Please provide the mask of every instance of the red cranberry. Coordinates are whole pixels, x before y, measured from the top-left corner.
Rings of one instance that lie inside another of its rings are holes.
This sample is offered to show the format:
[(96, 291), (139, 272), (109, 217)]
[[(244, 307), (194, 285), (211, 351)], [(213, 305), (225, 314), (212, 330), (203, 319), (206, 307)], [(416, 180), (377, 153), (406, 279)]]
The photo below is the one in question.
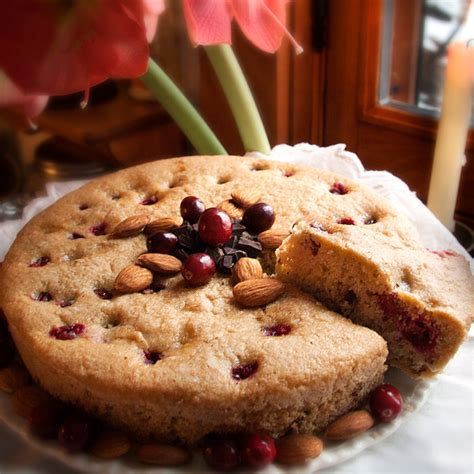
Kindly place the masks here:
[(370, 399), (370, 408), (374, 416), (382, 422), (389, 422), (395, 419), (400, 413), (403, 407), (403, 400), (399, 391), (393, 386), (389, 384), (384, 384), (377, 387), (372, 393)]
[(355, 223), (353, 219), (351, 218), (342, 218), (338, 220), (338, 224), (349, 225), (355, 225)]
[(242, 451), (242, 459), (249, 467), (256, 468), (261, 468), (273, 462), (276, 456), (276, 448), (274, 440), (272, 437), (266, 434), (251, 434), (245, 438)]
[(214, 469), (222, 471), (230, 471), (236, 468), (240, 463), (240, 455), (236, 442), (228, 438), (213, 439), (205, 446), (203, 454), (207, 464)]
[(29, 267), (41, 267), (46, 265), (50, 261), (49, 257), (43, 256), (41, 257), (40, 257), (31, 263), (30, 263)]
[(273, 326), (267, 327), (264, 328), (263, 331), (266, 336), (280, 336), (289, 334), (291, 331), (291, 326), (284, 324), (278, 324)]
[(260, 233), (271, 228), (275, 220), (275, 214), (273, 208), (269, 205), (265, 203), (261, 202), (253, 205), (246, 209), (243, 215), (242, 222), (245, 226), (249, 232), (256, 234)]
[(164, 231), (160, 231), (148, 237), (146, 244), (149, 252), (154, 253), (171, 254), (174, 250), (178, 242), (178, 239), (176, 235), (170, 232)]
[(224, 244), (231, 238), (232, 232), (232, 221), (227, 213), (217, 208), (209, 208), (203, 213), (199, 219), (198, 226), (199, 235), (202, 241), (212, 246), (216, 246)]
[(330, 189), (330, 192), (334, 194), (343, 195), (348, 193), (349, 192), (347, 188), (343, 183), (339, 182), (335, 182)]
[(190, 255), (185, 261), (181, 271), (182, 275), (186, 282), (192, 286), (200, 286), (206, 284), (213, 276), (216, 270), (215, 262), (208, 254), (202, 253), (196, 253)]
[(188, 196), (181, 201), (180, 208), (180, 212), (183, 220), (187, 221), (192, 224), (197, 223), (201, 215), (205, 210), (205, 206), (202, 200), (194, 196)]
[(58, 428), (61, 422), (61, 417), (60, 410), (53, 403), (46, 403), (32, 408), (30, 412), (28, 420), (31, 431), (40, 436), (46, 438), (51, 438), (57, 435)]
[(58, 327), (54, 327), (49, 331), (49, 335), (59, 340), (70, 340), (74, 339), (82, 334), (85, 330), (85, 325), (80, 323), (76, 323), (71, 325), (66, 325)]
[(106, 227), (106, 223), (102, 222), (102, 223), (96, 225), (89, 228), (89, 231), (96, 236), (100, 236), (105, 234)]
[(94, 292), (99, 298), (103, 299), (108, 300), (112, 299), (113, 295), (112, 292), (109, 291), (103, 288), (97, 288), (93, 290)]
[(233, 379), (238, 381), (246, 379), (254, 375), (258, 368), (258, 362), (255, 362), (244, 365), (237, 366), (232, 368), (232, 377)]
[(90, 434), (91, 428), (90, 423), (88, 420), (80, 418), (76, 416), (69, 416), (60, 427), (58, 433), (58, 440), (69, 452), (76, 452), (82, 450), (87, 444)]
[(162, 359), (162, 355), (160, 352), (156, 351), (144, 351), (145, 361), (146, 364), (154, 365), (157, 362)]
[(158, 198), (154, 196), (152, 196), (150, 197), (145, 199), (140, 202), (141, 205), (152, 205), (158, 202)]

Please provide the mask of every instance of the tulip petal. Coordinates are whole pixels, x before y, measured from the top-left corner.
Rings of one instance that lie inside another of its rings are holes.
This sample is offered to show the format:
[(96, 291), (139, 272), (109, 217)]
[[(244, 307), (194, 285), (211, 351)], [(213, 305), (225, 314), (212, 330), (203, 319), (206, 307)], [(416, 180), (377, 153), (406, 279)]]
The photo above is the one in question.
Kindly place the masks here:
[(143, 0), (144, 16), (144, 21), (146, 32), (147, 41), (150, 43), (153, 39), (156, 33), (159, 15), (164, 11), (165, 7), (164, 0)]
[(0, 70), (0, 107), (17, 106), (21, 106), (25, 114), (30, 119), (40, 114), (45, 107), (48, 100), (48, 96), (25, 94)]
[(30, 93), (53, 95), (60, 95), (84, 90), (111, 77), (131, 78), (139, 76), (145, 72), (149, 54), (143, 15), (143, 6), (141, 2), (129, 2), (125, 0), (99, 0), (95, 2), (70, 2), (67, 12), (58, 8), (63, 2), (46, 2), (42, 0), (17, 0), (3, 4), (0, 19), (0, 65), (21, 89)]
[(286, 21), (286, 5), (289, 0), (232, 0), (231, 2), (233, 15), (242, 30), (249, 40), (260, 49), (267, 52), (274, 52), (280, 47), (283, 36), (287, 35), (292, 39), (292, 37), (285, 27)]
[(231, 15), (226, 0), (183, 0), (183, 6), (188, 32), (192, 42), (196, 45), (200, 44), (205, 45), (210, 45), (226, 43), (231, 44)]

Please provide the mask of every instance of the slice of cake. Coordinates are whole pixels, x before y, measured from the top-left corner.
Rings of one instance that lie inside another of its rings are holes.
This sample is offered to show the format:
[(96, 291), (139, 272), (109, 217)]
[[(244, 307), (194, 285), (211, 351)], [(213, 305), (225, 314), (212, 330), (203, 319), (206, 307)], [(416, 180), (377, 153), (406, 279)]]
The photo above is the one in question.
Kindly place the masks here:
[(415, 238), (410, 238), (391, 232), (389, 228), (380, 233), (378, 228), (385, 225), (382, 217), (378, 223), (374, 218), (369, 222), (351, 217), (340, 217), (330, 222), (300, 221), (294, 228), (294, 232), (277, 251), (276, 271), (281, 280), (293, 282), (314, 295), (332, 309), (359, 323), (377, 331), (389, 344), (389, 363), (418, 376), (430, 376), (440, 371), (454, 354), (466, 336), (474, 313), (474, 281), (467, 261), (461, 256), (449, 251), (434, 252), (427, 249)]

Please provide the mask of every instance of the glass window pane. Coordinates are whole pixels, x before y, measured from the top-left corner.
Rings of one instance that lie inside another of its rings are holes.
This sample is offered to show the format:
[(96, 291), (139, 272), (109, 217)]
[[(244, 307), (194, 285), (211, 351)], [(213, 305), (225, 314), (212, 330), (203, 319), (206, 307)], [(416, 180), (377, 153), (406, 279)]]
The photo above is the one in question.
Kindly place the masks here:
[(383, 39), (381, 65), (380, 102), (421, 114), (433, 116), (439, 116), (447, 57), (447, 49), (450, 43), (474, 41), (474, 0), (384, 0)]

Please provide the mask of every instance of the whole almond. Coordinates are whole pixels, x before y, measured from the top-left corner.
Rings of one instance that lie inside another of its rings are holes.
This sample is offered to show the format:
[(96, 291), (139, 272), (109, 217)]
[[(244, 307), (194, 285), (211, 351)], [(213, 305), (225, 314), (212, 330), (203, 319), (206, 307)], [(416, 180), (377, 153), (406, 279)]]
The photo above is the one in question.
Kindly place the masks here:
[(160, 231), (167, 231), (178, 227), (182, 224), (182, 219), (177, 217), (164, 217), (151, 221), (145, 228), (145, 233), (150, 235)]
[(277, 444), (277, 451), (276, 462), (287, 465), (296, 465), (305, 463), (310, 460), (318, 457), (323, 452), (323, 443), (321, 439), (313, 435), (301, 434), (293, 434), (280, 439)]
[(119, 238), (130, 237), (138, 234), (143, 231), (145, 227), (150, 221), (150, 217), (146, 215), (135, 215), (125, 219), (121, 222), (113, 229), (111, 233), (111, 237)]
[(289, 232), (282, 231), (274, 229), (270, 229), (263, 232), (258, 235), (258, 239), (263, 247), (270, 249), (277, 249), (282, 243), (285, 238), (289, 236)]
[(229, 215), (229, 217), (236, 219), (240, 219), (241, 218), (243, 214), (242, 210), (238, 208), (235, 204), (229, 200), (225, 200), (227, 201), (223, 201), (216, 206), (217, 207), (225, 212)]
[(146, 253), (148, 254), (143, 254), (138, 257), (138, 260), (140, 264), (153, 271), (165, 274), (173, 274), (177, 273), (181, 270), (182, 266), (182, 262), (174, 256), (166, 254), (154, 253)]
[(91, 447), (91, 452), (96, 456), (102, 459), (113, 459), (118, 458), (126, 454), (131, 449), (131, 444), (128, 438), (124, 433), (117, 431), (105, 431), (100, 433), (94, 441)]
[(261, 195), (251, 190), (238, 189), (231, 192), (232, 201), (238, 208), (246, 209), (254, 204), (259, 202)]
[(153, 280), (153, 275), (151, 271), (138, 265), (129, 265), (120, 271), (115, 280), (114, 284), (114, 288), (121, 293), (129, 293), (138, 292), (149, 286)]
[(234, 286), (233, 293), (235, 300), (243, 306), (248, 307), (254, 307), (266, 305), (276, 300), (285, 290), (285, 286), (280, 280), (269, 278), (262, 278), (260, 279), (252, 279), (241, 282)]
[(51, 397), (43, 390), (37, 386), (33, 385), (29, 385), (20, 388), (13, 393), (11, 399), (14, 411), (20, 416), (27, 418), (30, 414), (32, 409), (51, 401)]
[(136, 457), (140, 462), (162, 466), (180, 466), (189, 463), (191, 459), (191, 453), (187, 450), (181, 447), (171, 445), (159, 444), (146, 444), (148, 445), (143, 445), (137, 448), (136, 453)]
[(336, 420), (327, 427), (325, 433), (325, 438), (331, 440), (343, 440), (352, 438), (370, 429), (374, 424), (374, 419), (368, 411), (364, 410), (357, 410), (349, 413)]
[(262, 267), (260, 263), (257, 259), (244, 257), (244, 258), (239, 259), (233, 267), (233, 277), (236, 282), (241, 282), (247, 280), (255, 279), (259, 279), (263, 278), (263, 272)]
[(7, 393), (12, 393), (24, 386), (28, 385), (30, 381), (30, 376), (28, 372), (23, 368), (19, 366), (13, 365), (8, 367), (7, 367), (0, 370), (0, 390)]

